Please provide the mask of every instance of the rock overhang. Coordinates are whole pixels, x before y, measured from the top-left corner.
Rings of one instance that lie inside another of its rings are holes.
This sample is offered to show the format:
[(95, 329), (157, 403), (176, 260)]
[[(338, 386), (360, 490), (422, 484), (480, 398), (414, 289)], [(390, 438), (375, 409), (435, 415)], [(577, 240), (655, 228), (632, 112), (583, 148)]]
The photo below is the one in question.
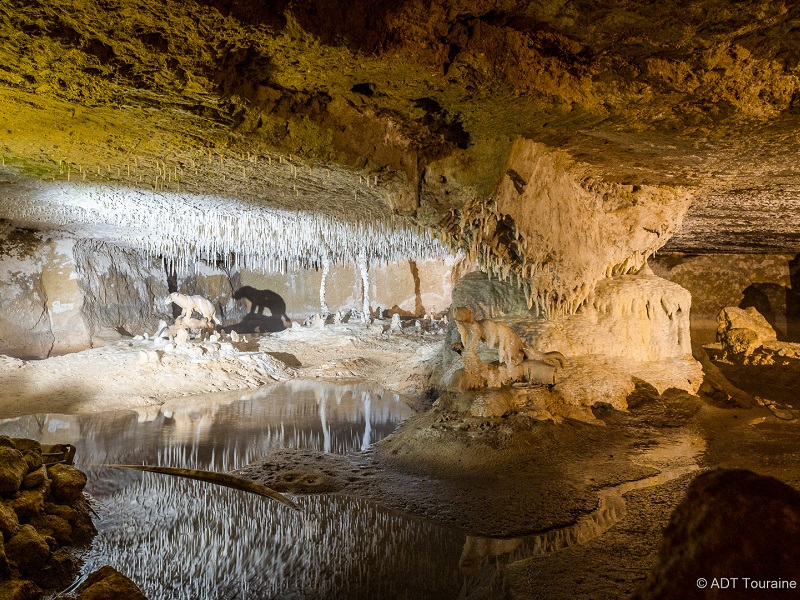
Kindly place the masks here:
[[(444, 241), (470, 251), (461, 241), (480, 235), (473, 223), (469, 236), (453, 235), (452, 220), (467, 221), (471, 210), (495, 204), (502, 218), (531, 219), (536, 207), (500, 201), (509, 186), (524, 187), (529, 177), (514, 162), (520, 144), (542, 145), (540, 154), (566, 158), (556, 165), (554, 179), (570, 175), (577, 183), (576, 195), (597, 190), (605, 208), (638, 201), (644, 195), (663, 195), (671, 209), (661, 223), (644, 225), (660, 237), (600, 266), (570, 265), (578, 283), (539, 286), (565, 297), (611, 271), (628, 273), (675, 232), (691, 197), (696, 204), (678, 248), (725, 249), (726, 240), (707, 233), (720, 211), (702, 211), (710, 202), (725, 212), (746, 196), (757, 209), (777, 194), (785, 196), (778, 214), (796, 207), (797, 169), (789, 158), (796, 152), (800, 12), (790, 4), (756, 1), (742, 2), (706, 1), (685, 7), (669, 4), (468, 2), (337, 2), (251, 3), (218, 1), (133, 3), (129, 1), (11, 2), (7, 5), (0, 104), (5, 126), (0, 138), (6, 162), (31, 178), (56, 182), (92, 182), (171, 193), (214, 194), (276, 208), (339, 214), (350, 220), (386, 219), (395, 214), (443, 233)], [(549, 246), (511, 256), (509, 240), (483, 235), (479, 244), (493, 256), (482, 267), (529, 277), (528, 264), (566, 266), (548, 260)], [(753, 220), (746, 234), (756, 239), (775, 223)], [(618, 239), (631, 233), (614, 227), (604, 235)], [(581, 291), (566, 304), (580, 303)], [(776, 243), (793, 243), (785, 234)]]

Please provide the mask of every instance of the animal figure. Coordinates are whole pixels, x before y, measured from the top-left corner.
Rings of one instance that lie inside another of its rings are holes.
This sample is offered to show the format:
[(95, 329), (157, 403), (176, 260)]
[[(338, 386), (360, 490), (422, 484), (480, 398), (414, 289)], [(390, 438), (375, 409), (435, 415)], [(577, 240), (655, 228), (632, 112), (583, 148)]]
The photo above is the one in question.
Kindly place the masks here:
[(264, 308), (269, 309), (272, 316), (281, 318), (285, 322), (291, 322), (286, 313), (286, 306), (285, 302), (281, 296), (272, 290), (259, 290), (249, 286), (242, 286), (233, 295), (233, 299), (246, 299), (250, 301), (250, 314), (258, 314), (263, 315)]
[[(454, 346), (455, 351), (460, 351), (464, 366), (447, 387), (455, 391), (462, 391), (484, 387), (498, 388), (520, 380), (550, 385), (556, 384), (559, 367), (563, 369), (565, 358), (560, 352), (541, 352), (526, 346), (517, 333), (506, 324), (488, 319), (475, 321), (471, 308), (457, 307), (454, 311), (454, 316), (461, 339), (461, 343)], [(480, 341), (484, 341), (490, 348), (497, 348), (499, 361), (487, 364), (479, 357), (478, 350)]]
[(216, 309), (210, 301), (200, 295), (190, 296), (175, 292), (170, 294), (167, 298), (166, 303), (169, 304), (173, 303), (182, 308), (183, 311), (179, 318), (184, 321), (192, 318), (193, 311), (199, 313), (209, 324), (212, 322), (218, 324), (222, 323), (216, 316)]
[(471, 309), (460, 307), (455, 310), (455, 317), (458, 329), (465, 346), (470, 346), (473, 352), (477, 352), (477, 341), (484, 341), (490, 348), (497, 348), (499, 361), (509, 368), (521, 365), (525, 360), (538, 361), (563, 368), (566, 361), (564, 355), (559, 352), (540, 352), (526, 345), (521, 339), (516, 332), (504, 323), (490, 320), (474, 320)]

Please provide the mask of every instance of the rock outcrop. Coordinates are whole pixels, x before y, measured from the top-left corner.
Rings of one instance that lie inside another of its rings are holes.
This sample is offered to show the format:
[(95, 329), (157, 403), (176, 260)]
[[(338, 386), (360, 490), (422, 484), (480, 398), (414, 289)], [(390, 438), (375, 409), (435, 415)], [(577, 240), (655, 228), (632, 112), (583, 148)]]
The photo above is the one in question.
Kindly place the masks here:
[(767, 342), (777, 340), (776, 332), (762, 315), (753, 306), (743, 309), (735, 307), (728, 307), (719, 312), (717, 319), (718, 324), (717, 333), (717, 341), (721, 343), (724, 356), (746, 361), (753, 353)]
[(43, 464), (43, 449), (37, 441), (0, 437), (0, 575), (0, 597), (12, 599), (39, 598), (44, 590), (57, 590), (65, 588), (78, 573), (79, 563), (71, 551), (88, 545), (96, 532), (89, 515), (83, 492), (87, 476), (68, 464)]
[[(454, 288), (453, 297), (478, 314), (493, 313), (493, 318), (512, 328), (525, 344), (538, 353), (560, 352), (566, 358), (553, 391), (565, 405), (587, 407), (601, 402), (622, 410), (627, 409), (627, 396), (633, 392), (638, 380), (647, 382), (662, 393), (671, 387), (696, 393), (702, 381), (702, 368), (692, 357), (689, 324), (691, 300), (689, 293), (678, 285), (649, 274), (618, 276), (601, 281), (574, 315), (548, 319), (521, 308), (525, 302), (524, 295), (512, 285), (496, 281), (481, 273), (472, 273), (461, 280), (470, 293), (463, 293), (461, 281)], [(465, 359), (451, 350), (462, 340), (453, 322), (443, 352), (443, 387), (451, 386), (454, 375), (464, 366)], [(487, 363), (499, 357), (480, 345), (478, 352)]]
[[(741, 470), (716, 470), (698, 476), (690, 485), (686, 496), (673, 513), (664, 534), (657, 563), (643, 587), (633, 596), (633, 600), (701, 599), (721, 597), (741, 600), (759, 597), (796, 597), (800, 559), (800, 546), (791, 542), (800, 536), (800, 492), (776, 479)], [(796, 581), (793, 588), (761, 587), (765, 582)], [(729, 578), (738, 578), (732, 587)], [(702, 578), (706, 585), (697, 585)], [(713, 586), (715, 580), (723, 582)]]

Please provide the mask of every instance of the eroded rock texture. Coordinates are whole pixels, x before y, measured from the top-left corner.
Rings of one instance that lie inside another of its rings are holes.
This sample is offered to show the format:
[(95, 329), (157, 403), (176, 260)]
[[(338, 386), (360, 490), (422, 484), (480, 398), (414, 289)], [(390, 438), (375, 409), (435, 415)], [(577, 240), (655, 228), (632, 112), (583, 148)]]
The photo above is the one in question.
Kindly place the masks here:
[[(797, 545), (787, 542), (800, 534), (800, 492), (775, 479), (742, 470), (717, 470), (700, 475), (692, 482), (683, 501), (675, 510), (665, 531), (657, 563), (643, 588), (633, 596), (639, 600), (728, 597), (738, 599), (753, 598), (759, 595), (778, 597), (796, 596), (797, 588), (772, 588), (761, 583), (797, 580), (799, 556)], [(725, 582), (712, 587), (714, 579), (738, 577), (736, 583)], [(706, 579), (708, 588), (700, 588), (697, 583), (700, 578)]]
[[(34, 179), (69, 185), (53, 196), (39, 186), (25, 193), (54, 202), (77, 182), (153, 191), (150, 205), (187, 205), (177, 198), (188, 194), (233, 199), (241, 207), (312, 211), (349, 223), (366, 220), (384, 236), (410, 223), (432, 227), (446, 244), (472, 254), (486, 271), (520, 280), (530, 303), (552, 315), (573, 313), (603, 277), (632, 273), (677, 230), (692, 197), (699, 198), (679, 248), (717, 248), (733, 242), (723, 231), (726, 214), (759, 214), (771, 218), (747, 219), (745, 247), (779, 229), (779, 243), (794, 243), (784, 215), (792, 213), (800, 180), (795, 166), (800, 50), (796, 5), (787, 2), (706, 0), (689, 6), (653, 3), (569, 2), (356, 1), (345, 5), (327, 0), (252, 4), (225, 0), (134, 2), (12, 0), (1, 7), (0, 114), (5, 125), (1, 149), (10, 177), (7, 198)], [(3, 213), (32, 226), (61, 221), (53, 208), (10, 214), (7, 205)], [(203, 251), (237, 251), (221, 229)], [(319, 243), (311, 260), (319, 265), (327, 249)], [(71, 220), (96, 218), (91, 207)], [(134, 241), (122, 231), (117, 241)]]

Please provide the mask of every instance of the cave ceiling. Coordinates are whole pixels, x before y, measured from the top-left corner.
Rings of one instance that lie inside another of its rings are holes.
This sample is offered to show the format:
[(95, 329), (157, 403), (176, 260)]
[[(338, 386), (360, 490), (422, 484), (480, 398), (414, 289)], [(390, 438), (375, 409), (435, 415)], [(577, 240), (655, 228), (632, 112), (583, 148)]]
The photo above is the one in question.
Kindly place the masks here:
[(158, 191), (218, 195), (281, 209), (314, 211), (352, 219), (383, 219), (392, 214), (445, 231), (457, 213), (492, 196), (505, 179), (519, 187), (527, 183), (507, 167), (516, 140), (525, 139), (557, 152), (586, 187), (599, 180), (635, 194), (642, 185), (687, 190), (694, 202), (682, 230), (667, 247), (690, 251), (798, 251), (800, 83), (800, 5), (773, 0), (707, 1), (545, 0), (536, 2), (432, 0), (385, 1), (379, 0), (5, 0), (0, 7), (0, 141), (6, 198), (33, 182), (92, 182)]

